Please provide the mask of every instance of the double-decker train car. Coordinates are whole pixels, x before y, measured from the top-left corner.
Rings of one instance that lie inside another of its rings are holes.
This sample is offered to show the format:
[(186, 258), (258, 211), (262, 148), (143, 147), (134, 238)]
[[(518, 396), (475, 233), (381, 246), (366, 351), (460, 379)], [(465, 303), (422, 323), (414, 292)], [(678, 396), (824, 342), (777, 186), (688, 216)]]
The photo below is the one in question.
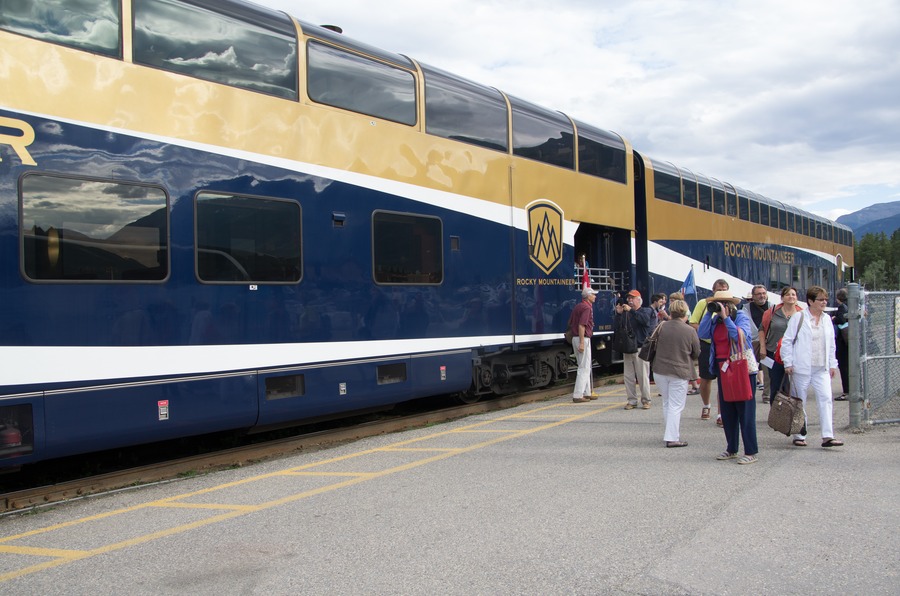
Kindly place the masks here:
[(636, 262), (640, 275), (639, 285), (649, 291), (667, 293), (679, 289), (693, 268), (696, 286), (709, 289), (716, 279), (726, 279), (735, 295), (746, 296), (754, 284), (766, 285), (773, 299), (778, 301), (778, 291), (785, 286), (794, 286), (802, 298), (806, 288), (818, 284), (833, 293), (853, 277), (853, 233), (848, 227), (735, 186), (635, 153), (637, 216)]
[(0, 301), (0, 421), (20, 436), (0, 446), (3, 467), (123, 445), (228, 429), (256, 429), (384, 406), (421, 396), (456, 393), (467, 399), (547, 384), (568, 374), (568, 351), (558, 338), (573, 297), (574, 236), (586, 244), (609, 242), (610, 254), (629, 255), (633, 227), (631, 149), (621, 137), (497, 91), (254, 5), (234, 1), (90, 0), (13, 4), (0, 15), (0, 56), (4, 77), (0, 99)]
[[(706, 260), (696, 243), (713, 244), (732, 234), (774, 249), (795, 241), (786, 228), (763, 237), (754, 221), (722, 218), (715, 233), (693, 217), (720, 216), (660, 198), (653, 186), (663, 170), (637, 154), (623, 137), (414, 60), (372, 47), (276, 11), (236, 0), (58, 0), (7, 5), (0, 16), (0, 468), (9, 469), (49, 458), (223, 430), (260, 430), (390, 405), (418, 397), (455, 393), (465, 400), (545, 386), (568, 375), (570, 349), (561, 338), (568, 315), (580, 295), (586, 256), (590, 283), (600, 291), (595, 317), (600, 334), (611, 328), (612, 302), (622, 289), (665, 287), (688, 260), (751, 282), (756, 272), (731, 269), (728, 261)], [(834, 242), (808, 245), (826, 257)], [(679, 263), (657, 263), (656, 250)]]

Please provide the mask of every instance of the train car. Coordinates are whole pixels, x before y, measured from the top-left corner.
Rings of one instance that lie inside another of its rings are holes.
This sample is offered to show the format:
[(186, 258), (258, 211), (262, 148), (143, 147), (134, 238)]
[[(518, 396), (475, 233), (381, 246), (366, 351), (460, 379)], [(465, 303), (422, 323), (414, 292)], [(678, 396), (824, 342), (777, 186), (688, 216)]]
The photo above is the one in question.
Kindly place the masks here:
[(639, 286), (651, 293), (667, 293), (679, 290), (693, 270), (695, 286), (708, 293), (716, 279), (726, 279), (736, 296), (748, 296), (753, 285), (762, 284), (768, 288), (772, 300), (780, 302), (779, 290), (785, 286), (795, 286), (802, 301), (806, 288), (817, 284), (832, 293), (853, 279), (853, 232), (848, 227), (724, 182), (635, 153), (637, 230), (636, 253), (637, 269), (641, 272)]
[[(0, 467), (8, 469), (49, 458), (223, 430), (258, 430), (375, 408), (429, 395), (457, 394), (464, 400), (546, 385), (568, 375), (570, 349), (560, 340), (565, 320), (578, 295), (575, 245), (591, 253), (593, 282), (611, 292), (631, 272), (634, 228), (632, 150), (624, 138), (561, 114), (265, 8), (234, 0), (63, 0), (6, 5), (0, 17), (0, 335)], [(608, 327), (609, 308), (597, 316)]]

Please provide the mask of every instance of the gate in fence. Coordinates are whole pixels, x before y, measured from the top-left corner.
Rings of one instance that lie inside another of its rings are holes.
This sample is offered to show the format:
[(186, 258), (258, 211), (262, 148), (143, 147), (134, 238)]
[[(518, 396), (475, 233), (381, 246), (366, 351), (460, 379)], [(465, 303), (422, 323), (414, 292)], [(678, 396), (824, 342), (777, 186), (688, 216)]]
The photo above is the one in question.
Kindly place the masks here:
[(850, 426), (856, 428), (869, 424), (900, 423), (900, 292), (866, 292), (856, 284), (849, 284), (848, 291), (850, 414)]

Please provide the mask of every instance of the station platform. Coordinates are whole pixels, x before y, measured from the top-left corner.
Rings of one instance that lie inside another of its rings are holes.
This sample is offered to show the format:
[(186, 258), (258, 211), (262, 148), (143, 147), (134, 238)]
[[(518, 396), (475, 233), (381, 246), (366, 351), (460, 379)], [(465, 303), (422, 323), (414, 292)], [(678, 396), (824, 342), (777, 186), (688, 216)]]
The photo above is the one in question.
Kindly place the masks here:
[(809, 447), (799, 448), (766, 426), (768, 406), (757, 402), (759, 461), (748, 466), (714, 459), (726, 446), (714, 419), (700, 420), (700, 396), (690, 396), (680, 426), (687, 448), (665, 448), (659, 397), (649, 410), (624, 410), (625, 392), (621, 384), (598, 387), (599, 400), (574, 404), (568, 392), (555, 399), (235, 469), (73, 501), (0, 520), (0, 594), (184, 595), (270, 594), (545, 594), (897, 594), (900, 583), (900, 428), (887, 426), (850, 434), (847, 402), (835, 402), (835, 428), (845, 447), (821, 449), (816, 407), (811, 404)]

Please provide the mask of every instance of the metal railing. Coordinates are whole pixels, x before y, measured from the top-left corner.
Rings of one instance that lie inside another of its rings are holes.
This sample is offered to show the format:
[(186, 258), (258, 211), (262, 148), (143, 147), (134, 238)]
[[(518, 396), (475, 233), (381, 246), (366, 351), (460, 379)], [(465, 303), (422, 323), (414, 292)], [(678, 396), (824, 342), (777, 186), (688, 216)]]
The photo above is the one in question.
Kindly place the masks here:
[[(590, 280), (592, 289), (599, 291), (617, 291), (629, 289), (627, 285), (628, 277), (626, 272), (612, 270), (604, 268), (597, 268), (589, 267), (587, 270)], [(575, 264), (575, 274), (572, 285), (574, 290), (580, 288), (584, 274), (584, 267)]]

